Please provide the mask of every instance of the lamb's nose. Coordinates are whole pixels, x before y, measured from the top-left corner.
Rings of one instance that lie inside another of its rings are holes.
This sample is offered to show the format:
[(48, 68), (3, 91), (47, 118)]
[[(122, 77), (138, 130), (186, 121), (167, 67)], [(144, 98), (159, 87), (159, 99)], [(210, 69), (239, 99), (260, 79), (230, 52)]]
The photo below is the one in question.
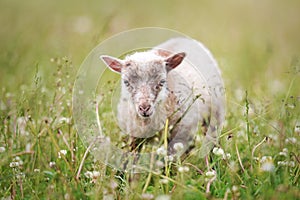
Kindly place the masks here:
[(141, 104), (143, 105), (139, 105), (139, 110), (142, 112), (146, 112), (150, 110), (151, 106), (148, 104)]

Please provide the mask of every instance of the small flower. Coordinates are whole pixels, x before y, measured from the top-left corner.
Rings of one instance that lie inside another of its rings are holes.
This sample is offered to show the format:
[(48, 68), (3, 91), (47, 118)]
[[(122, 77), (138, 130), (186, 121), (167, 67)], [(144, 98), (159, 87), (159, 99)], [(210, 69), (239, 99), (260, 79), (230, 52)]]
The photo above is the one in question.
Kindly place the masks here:
[(54, 162), (49, 162), (49, 167), (51, 168), (55, 167), (56, 163)]
[(161, 179), (160, 178), (159, 183), (164, 184), (168, 184), (169, 180), (167, 179)]
[(179, 143), (175, 143), (174, 146), (173, 146), (176, 151), (177, 152), (181, 152), (183, 150), (184, 146), (182, 143), (178, 142)]
[(65, 155), (64, 156), (67, 154), (67, 150), (60, 150), (58, 153), (58, 158), (61, 158), (61, 155)]
[(160, 168), (164, 166), (164, 163), (162, 161), (158, 160), (159, 161), (155, 161), (157, 162), (155, 163), (158, 168)]
[(282, 166), (295, 167), (295, 162), (293, 161), (278, 161), (277, 164), (278, 166)]
[(295, 133), (300, 134), (300, 123), (297, 123), (294, 129)]
[(289, 149), (285, 148), (281, 151), (283, 152), (279, 152), (279, 155), (281, 155), (285, 157), (289, 156), (288, 155), (288, 150)]
[(143, 193), (141, 196), (141, 198), (146, 200), (150, 200), (154, 198), (154, 195), (149, 193)]
[(297, 140), (295, 137), (289, 137), (291, 138), (286, 138), (285, 142), (288, 143), (296, 144)]
[(18, 163), (14, 162), (12, 162), (8, 165), (12, 168), (16, 167)]
[(216, 175), (216, 171), (212, 170), (214, 171), (209, 171), (205, 173), (205, 176), (209, 178), (214, 177)]
[(213, 150), (213, 152), (215, 155), (224, 157), (225, 155), (224, 150), (222, 148), (214, 147)]
[(188, 172), (189, 171), (189, 167), (185, 166), (180, 166), (178, 169), (179, 172), (181, 173)]
[(67, 123), (65, 124), (70, 124), (71, 120), (70, 118), (62, 117), (61, 116), (58, 120), (59, 123), (62, 124)]
[(275, 168), (272, 157), (270, 156), (263, 156), (260, 161), (261, 165), (260, 168), (263, 172), (264, 171), (270, 172), (274, 170)]
[(91, 171), (88, 171), (83, 174), (88, 178), (92, 178), (93, 174)]
[(167, 156), (165, 156), (165, 160), (171, 162), (175, 161), (174, 160), (174, 157), (171, 155)]
[(91, 182), (95, 182), (98, 177), (100, 176), (100, 172), (96, 171), (88, 171), (83, 174), (87, 177), (87, 178), (92, 179)]
[(4, 147), (0, 147), (0, 153), (2, 153), (6, 151), (6, 148)]
[(13, 160), (9, 165), (11, 168), (19, 167), (23, 165), (23, 162), (20, 157), (16, 156)]
[(155, 200), (169, 200), (172, 198), (168, 195), (160, 195), (156, 197)]
[(40, 169), (34, 169), (34, 173), (35, 172), (39, 173), (40, 171)]
[(156, 151), (158, 155), (165, 155), (163, 156), (167, 155), (167, 152), (165, 148), (163, 147), (161, 147), (156, 150)]
[(234, 193), (238, 191), (238, 186), (234, 185), (232, 186), (232, 190)]
[(17, 180), (18, 179), (22, 179), (23, 178), (24, 179), (25, 178), (25, 174), (21, 172), (17, 174), (16, 175)]

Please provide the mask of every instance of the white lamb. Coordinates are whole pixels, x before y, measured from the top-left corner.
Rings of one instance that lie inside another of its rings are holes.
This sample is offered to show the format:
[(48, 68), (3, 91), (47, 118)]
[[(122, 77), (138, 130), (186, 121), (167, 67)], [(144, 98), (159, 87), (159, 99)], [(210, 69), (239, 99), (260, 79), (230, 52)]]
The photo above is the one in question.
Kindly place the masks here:
[[(121, 74), (121, 95), (118, 106), (118, 120), (120, 128), (126, 133), (137, 138), (147, 138), (151, 137), (157, 132), (163, 130), (167, 119), (169, 120), (170, 134), (168, 138), (168, 154), (177, 154), (179, 145), (181, 153), (189, 150), (193, 143), (193, 139), (199, 127), (205, 127), (205, 131), (208, 139), (212, 144), (216, 141), (217, 131), (219, 129), (224, 116), (224, 105), (222, 93), (212, 89), (205, 78), (199, 74), (198, 68), (188, 59), (197, 56), (197, 53), (190, 44), (196, 42), (189, 39), (183, 38), (174, 38), (148, 51), (135, 53), (122, 60), (111, 56), (103, 55), (100, 57), (108, 67), (113, 71)], [(216, 70), (218, 76), (220, 77), (220, 72)], [(198, 55), (199, 59), (201, 59), (201, 55)], [(216, 91), (213, 95), (211, 91)]]

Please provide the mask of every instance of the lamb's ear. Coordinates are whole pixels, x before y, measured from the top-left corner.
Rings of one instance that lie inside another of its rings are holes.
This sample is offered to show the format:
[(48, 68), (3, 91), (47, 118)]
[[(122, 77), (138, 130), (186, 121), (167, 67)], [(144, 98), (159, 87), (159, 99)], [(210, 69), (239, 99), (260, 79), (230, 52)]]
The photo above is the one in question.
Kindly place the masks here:
[(123, 61), (117, 58), (116, 58), (109, 56), (105, 55), (101, 55), (100, 57), (103, 62), (113, 71), (119, 73), (121, 72), (121, 69), (123, 65)]
[(165, 60), (166, 62), (166, 66), (168, 71), (169, 71), (175, 68), (180, 64), (181, 64), (181, 63), (186, 55), (186, 53), (182, 52), (180, 53), (178, 53), (173, 55), (169, 57)]

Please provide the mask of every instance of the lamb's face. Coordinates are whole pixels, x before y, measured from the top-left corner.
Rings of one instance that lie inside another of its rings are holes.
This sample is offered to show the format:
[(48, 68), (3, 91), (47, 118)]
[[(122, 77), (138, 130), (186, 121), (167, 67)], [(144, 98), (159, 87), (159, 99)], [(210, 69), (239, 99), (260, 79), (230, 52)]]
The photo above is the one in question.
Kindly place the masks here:
[(108, 56), (101, 56), (102, 59), (109, 68), (116, 72), (121, 73), (122, 81), (122, 92), (127, 94), (128, 98), (130, 98), (135, 108), (136, 113), (142, 118), (148, 118), (152, 116), (155, 112), (158, 104), (162, 101), (167, 97), (167, 73), (171, 70), (178, 66), (182, 61), (185, 56), (185, 53), (179, 53), (171, 56), (167, 58), (160, 56), (152, 52), (140, 52), (129, 56), (122, 60)]
[(138, 115), (143, 118), (147, 118), (152, 116), (155, 113), (158, 103), (162, 101), (166, 98), (167, 94), (167, 72), (164, 60), (158, 60), (146, 62), (137, 62), (133, 60), (128, 60), (130, 61), (126, 61), (126, 68), (123, 69), (121, 73), (122, 77), (122, 88), (127, 91)]

